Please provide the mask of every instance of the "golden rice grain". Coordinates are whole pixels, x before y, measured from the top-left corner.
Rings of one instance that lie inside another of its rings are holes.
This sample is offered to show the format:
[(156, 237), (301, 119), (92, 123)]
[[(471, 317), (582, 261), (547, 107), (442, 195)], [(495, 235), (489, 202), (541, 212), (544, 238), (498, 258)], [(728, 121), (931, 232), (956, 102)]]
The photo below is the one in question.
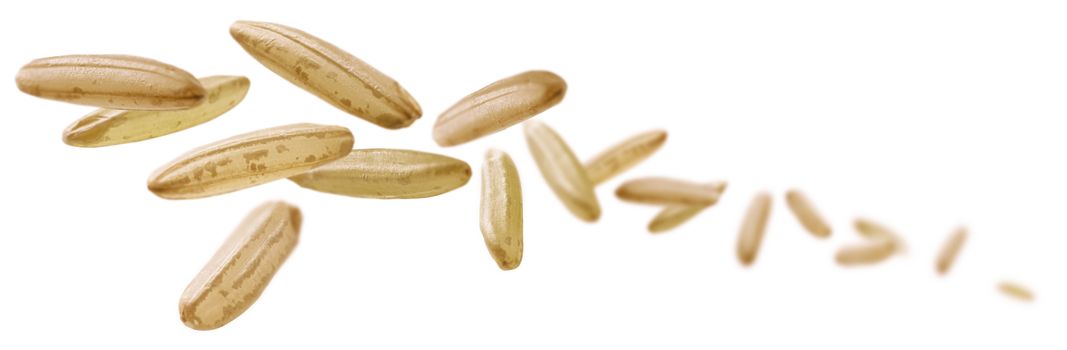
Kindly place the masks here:
[(831, 229), (829, 225), (818, 212), (815, 207), (804, 193), (797, 190), (788, 190), (785, 197), (787, 205), (804, 228), (815, 237), (822, 238), (830, 237)]
[(957, 257), (965, 242), (968, 234), (968, 232), (966, 228), (961, 227), (954, 231), (945, 242), (937, 258), (935, 266), (936, 269), (939, 274), (944, 275), (949, 271)]
[(747, 211), (739, 233), (737, 247), (737, 255), (739, 260), (743, 265), (748, 266), (752, 264), (757, 257), (765, 231), (771, 209), (772, 199), (771, 195), (767, 192), (763, 192), (754, 197)]
[(180, 298), (179, 311), (182, 322), (190, 328), (198, 330), (209, 330), (221, 327), (238, 317), (256, 301), (297, 244), (302, 218), (299, 208), (283, 202), (268, 202), (254, 209), (242, 222), (188, 286)]
[(645, 204), (666, 205), (707, 206), (715, 203), (718, 199), (720, 192), (714, 184), (704, 184), (664, 177), (647, 177), (626, 181), (617, 188), (615, 193), (618, 198), (626, 201)]
[(128, 110), (173, 110), (190, 108), (201, 103), (206, 93), (199, 81), (189, 73), (171, 65), (147, 58), (124, 55), (70, 55), (35, 59), (21, 68), (16, 77), (17, 86), (21, 91), (34, 96), (77, 104)]
[(239, 135), (200, 147), (183, 155), (157, 170), (148, 181), (148, 189), (162, 198), (175, 199), (199, 198), (226, 193), (299, 174), (347, 155), (353, 147), (353, 136), (345, 127), (310, 124), (292, 124)]
[(558, 104), (564, 97), (567, 87), (566, 82), (556, 74), (546, 71), (528, 71), (495, 82), (465, 97), (440, 115), (435, 124), (433, 131), (434, 140), (442, 147), (459, 145), (499, 131), (524, 121)]
[(522, 194), (518, 171), (508, 154), (491, 148), (486, 154), (482, 170), (481, 208), (480, 215), (480, 228), (487, 248), (501, 270), (510, 270), (518, 267), (521, 262), (523, 253), (523, 227)]
[(354, 56), (323, 40), (297, 29), (277, 24), (262, 22), (237, 21), (230, 28), (231, 35), (249, 54), (273, 72), (338, 108), (348, 113), (389, 129), (406, 128), (422, 115), (421, 108), (411, 95), (394, 80)]
[(1034, 293), (1026, 287), (1015, 282), (1003, 281), (998, 285), (998, 289), (1005, 295), (1021, 301), (1032, 302), (1035, 298)]
[(527, 121), (525, 125), (524, 132), (528, 146), (539, 169), (549, 186), (555, 194), (574, 215), (582, 220), (589, 222), (595, 221), (600, 217), (601, 209), (592, 185), (584, 168), (569, 147), (557, 133), (545, 124), (537, 121)]
[(598, 185), (627, 170), (646, 159), (659, 149), (665, 143), (668, 133), (664, 130), (651, 130), (633, 136), (609, 148), (591, 159), (585, 163), (586, 170), (594, 185)]
[(864, 242), (845, 246), (839, 249), (835, 256), (835, 260), (839, 265), (846, 266), (872, 265), (883, 261), (890, 257), (895, 251), (896, 245), (891, 239), (879, 238)]
[(409, 150), (391, 149), (359, 149), (351, 152), (348, 156), (306, 172), (288, 178), (302, 187), (322, 192), (364, 198), (397, 199), (430, 197), (442, 194), (467, 184), (471, 176), (470, 166), (464, 161), (437, 154)]

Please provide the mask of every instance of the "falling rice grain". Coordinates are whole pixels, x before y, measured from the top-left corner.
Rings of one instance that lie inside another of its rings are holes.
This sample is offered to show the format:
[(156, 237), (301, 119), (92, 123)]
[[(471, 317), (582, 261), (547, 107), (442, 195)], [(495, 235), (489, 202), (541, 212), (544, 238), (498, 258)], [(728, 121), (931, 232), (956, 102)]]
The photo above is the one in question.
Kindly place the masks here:
[(585, 169), (575, 156), (572, 150), (556, 132), (547, 125), (538, 121), (527, 121), (524, 130), (528, 147), (542, 175), (555, 194), (559, 198), (572, 214), (584, 221), (595, 222), (601, 216), (601, 209), (592, 184), (587, 175)]
[(653, 154), (664, 144), (667, 138), (667, 132), (663, 130), (651, 130), (633, 136), (613, 146), (586, 162), (585, 166), (590, 178), (594, 185), (598, 185), (633, 167)]
[(941, 275), (945, 275), (951, 268), (965, 242), (968, 235), (967, 229), (961, 227), (954, 232), (944, 243), (936, 261), (936, 270)]
[[(703, 206), (670, 205), (662, 209), (653, 219), (648, 226), (649, 233), (660, 233), (668, 231), (677, 227), (683, 224), (717, 202), (717, 201), (711, 205)], [(716, 188), (720, 198), (726, 187), (726, 182), (717, 182), (710, 184)]]
[(738, 239), (737, 248), (737, 252), (738, 258), (743, 265), (749, 266), (755, 261), (764, 235), (767, 222), (769, 218), (772, 200), (771, 195), (766, 192), (762, 192), (753, 199), (748, 209), (743, 221)]
[(501, 270), (510, 270), (518, 267), (521, 262), (523, 253), (523, 228), (522, 195), (521, 186), (517, 169), (508, 154), (491, 148), (486, 154), (482, 170), (482, 182), (480, 224), (481, 231), (487, 248)]
[(797, 190), (791, 190), (786, 193), (786, 203), (803, 227), (811, 234), (816, 237), (821, 238), (829, 237), (831, 233), (831, 229), (829, 225), (818, 212), (815, 207), (804, 193)]
[(1035, 298), (1034, 293), (1023, 285), (1009, 281), (1005, 281), (998, 284), (998, 289), (1005, 295), (1021, 301), (1032, 302)]
[(715, 185), (704, 184), (664, 177), (647, 177), (626, 181), (617, 188), (615, 193), (618, 198), (625, 201), (644, 204), (663, 205), (710, 206), (718, 200), (719, 191)]
[(840, 248), (835, 256), (836, 262), (842, 266), (852, 266), (871, 265), (879, 263), (885, 260), (891, 256), (895, 249), (895, 245), (893, 241), (888, 239), (875, 239), (869, 242), (857, 243)]

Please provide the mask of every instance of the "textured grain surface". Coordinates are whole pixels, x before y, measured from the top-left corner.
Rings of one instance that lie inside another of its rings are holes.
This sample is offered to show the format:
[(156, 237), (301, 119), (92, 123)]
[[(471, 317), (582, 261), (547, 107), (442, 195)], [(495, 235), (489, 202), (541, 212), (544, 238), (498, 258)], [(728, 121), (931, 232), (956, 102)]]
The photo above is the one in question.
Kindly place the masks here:
[(1034, 293), (1026, 287), (1018, 283), (1009, 281), (1005, 281), (998, 284), (998, 289), (1005, 295), (1021, 301), (1032, 302), (1035, 298)]
[(501, 151), (491, 149), (486, 153), (482, 171), (481, 210), (480, 215), (480, 228), (487, 248), (501, 270), (510, 270), (518, 267), (521, 262), (523, 253), (523, 225), (522, 194), (518, 171), (509, 155)]
[(559, 103), (565, 95), (567, 86), (564, 80), (556, 74), (545, 71), (528, 71), (495, 82), (465, 97), (440, 115), (435, 124), (433, 131), (434, 140), (442, 147), (459, 145), (496, 132), (519, 123), (536, 115)]
[(804, 193), (798, 190), (788, 190), (785, 197), (787, 204), (796, 218), (807, 231), (814, 236), (820, 238), (825, 238), (831, 236), (831, 229), (829, 225)]
[(236, 229), (188, 286), (179, 300), (179, 311), (182, 322), (192, 329), (209, 330), (221, 327), (238, 317), (256, 301), (297, 244), (302, 218), (299, 208), (283, 202), (268, 202), (254, 209)]
[(128, 110), (173, 110), (190, 108), (202, 102), (205, 92), (199, 81), (189, 73), (174, 66), (147, 58), (123, 55), (70, 55), (37, 59), (23, 66), (16, 75), (16, 84), (21, 91), (34, 96), (77, 104)]
[(437, 154), (409, 150), (391, 149), (355, 149), (346, 157), (289, 178), (302, 187), (323, 192), (355, 197), (387, 199), (421, 198), (439, 195), (465, 185), (471, 177), (471, 167), (464, 161)]
[(948, 238), (943, 245), (940, 251), (935, 264), (935, 270), (941, 275), (945, 275), (950, 270), (957, 258), (965, 242), (968, 235), (968, 232), (966, 228), (961, 227), (954, 231)]
[(183, 199), (204, 197), (226, 193), (299, 174), (347, 155), (353, 147), (353, 136), (345, 127), (310, 124), (292, 124), (239, 135), (198, 148), (172, 161), (155, 172), (148, 181), (148, 189), (160, 197), (171, 199)]
[(354, 56), (323, 40), (297, 29), (277, 24), (261, 22), (238, 21), (231, 26), (230, 31), (233, 38), (252, 56), (269, 69), (294, 84), (315, 95), (343, 111), (389, 129), (406, 128), (422, 115), (421, 108), (412, 96), (394, 80)]
[(890, 257), (895, 251), (895, 244), (891, 239), (881, 238), (877, 238), (866, 242), (858, 243), (845, 246), (839, 249), (835, 256), (836, 262), (842, 266), (851, 266), (872, 265), (883, 261)]
[(615, 193), (618, 198), (626, 201), (645, 204), (665, 205), (708, 206), (717, 202), (720, 192), (715, 185), (704, 184), (683, 180), (664, 177), (647, 177), (626, 181), (617, 188)]
[(772, 202), (772, 198), (769, 193), (763, 192), (755, 196), (750, 205), (744, 217), (738, 238), (737, 245), (737, 256), (742, 265), (749, 266), (756, 260), (765, 232), (766, 225), (768, 221)]
[(585, 163), (586, 170), (594, 185), (598, 185), (633, 167), (653, 154), (666, 142), (668, 133), (664, 130), (651, 130), (632, 136), (605, 150)]
[(239, 76), (212, 76), (199, 79), (206, 92), (206, 97), (202, 103), (190, 109), (166, 111), (142, 111), (107, 109), (100, 109), (89, 114), (72, 124), (64, 131), (63, 140), (67, 145), (82, 147), (99, 147), (141, 141), (184, 130), (211, 120), (225, 113), (242, 101), (251, 85), (247, 78)]
[(716, 182), (708, 185), (715, 188), (718, 193), (715, 203), (705, 206), (669, 205), (662, 209), (653, 219), (648, 226), (649, 233), (660, 233), (668, 231), (681, 225), (716, 203), (726, 188), (726, 182)]
[(587, 175), (584, 167), (577, 159), (569, 147), (555, 131), (545, 124), (537, 121), (527, 121), (524, 128), (527, 144), (540, 171), (546, 181), (555, 194), (572, 213), (582, 220), (589, 222), (595, 221), (600, 217), (601, 209), (592, 184)]

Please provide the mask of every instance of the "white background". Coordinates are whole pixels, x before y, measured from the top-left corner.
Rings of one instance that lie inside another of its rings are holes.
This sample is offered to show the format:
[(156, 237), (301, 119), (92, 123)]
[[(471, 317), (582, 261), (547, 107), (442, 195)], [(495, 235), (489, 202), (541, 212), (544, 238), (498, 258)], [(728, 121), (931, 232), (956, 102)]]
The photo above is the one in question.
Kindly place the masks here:
[[(1067, 319), (1067, 221), (1064, 120), (1067, 109), (1067, 8), (1062, 1), (707, 1), (700, 7), (660, 1), (636, 5), (543, 1), (520, 3), (283, 2), (274, 4), (215, 2), (5, 2), (0, 12), (4, 41), (0, 65), (10, 76), (33, 58), (76, 53), (123, 53), (159, 59), (199, 75), (248, 75), (253, 85), (244, 103), (215, 121), (159, 139), (99, 149), (78, 149), (61, 143), (61, 130), (93, 108), (37, 99), (19, 92), (12, 81), (3, 85), (0, 263), (0, 348), (446, 348), (877, 348), (1064, 348)], [(470, 162), (476, 175), (467, 186), (439, 197), (417, 200), (365, 200), (315, 193), (283, 180), (219, 197), (183, 201), (160, 200), (144, 188), (152, 170), (193, 147), (243, 132), (296, 122), (344, 125), (356, 134), (356, 147), (406, 148), (446, 154)], [(566, 79), (570, 88), (562, 104), (536, 117), (554, 127), (583, 159), (636, 132), (663, 127), (671, 133), (666, 145), (650, 160), (597, 189), (605, 213), (596, 225), (573, 218), (550, 192), (530, 157), (518, 127), (460, 146), (442, 150), (429, 136), (436, 116), (461, 97), (496, 80), (530, 69), (550, 69)], [(278, 77), (252, 59), (228, 35), (229, 24), (238, 19), (270, 21), (300, 28), (340, 46), (401, 82), (420, 102), (425, 115), (409, 129), (391, 132), (345, 114)], [(184, 288), (248, 211), (269, 198), (297, 203), (305, 214), (301, 243), (258, 302), (236, 321), (216, 331), (191, 331), (178, 320), (177, 300)], [(477, 223), (481, 158), (490, 146), (510, 152), (520, 170), (525, 200), (525, 257), (519, 269), (502, 273), (485, 250)], [(621, 180), (648, 175), (668, 175), (701, 181), (725, 179), (730, 185), (721, 203), (675, 231), (654, 237), (643, 229), (658, 208), (621, 203), (612, 194)], [(900, 231), (911, 246), (908, 254), (873, 268), (844, 269), (831, 260), (836, 248), (859, 240), (849, 224), (856, 216), (872, 217)], [(763, 189), (776, 198), (765, 242), (755, 266), (742, 268), (734, 255), (739, 221), (752, 195)], [(785, 207), (780, 194), (792, 186), (803, 188), (834, 225), (833, 237), (823, 242), (805, 234)], [(960, 224), (973, 231), (954, 270), (944, 279), (934, 274), (933, 259), (944, 238)], [(1001, 296), (994, 285), (1007, 278), (1031, 287), (1038, 298), (1031, 305)]]

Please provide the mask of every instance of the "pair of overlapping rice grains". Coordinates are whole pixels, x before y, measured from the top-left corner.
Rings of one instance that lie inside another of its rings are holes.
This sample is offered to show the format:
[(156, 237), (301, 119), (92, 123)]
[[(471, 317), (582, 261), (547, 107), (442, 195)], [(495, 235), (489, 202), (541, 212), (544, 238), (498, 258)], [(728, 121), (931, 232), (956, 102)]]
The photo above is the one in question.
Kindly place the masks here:
[(236, 106), (245, 96), (250, 85), (248, 78), (237, 76), (213, 76), (197, 79), (185, 71), (168, 64), (146, 58), (122, 55), (73, 55), (37, 59), (21, 68), (16, 78), (17, 85), (22, 91), (36, 96), (79, 104), (104, 107), (85, 116), (68, 127), (63, 134), (64, 143), (80, 147), (99, 147), (146, 140), (186, 129), (214, 119)]
[(652, 233), (661, 233), (677, 227), (718, 202), (726, 187), (726, 182), (698, 183), (684, 180), (664, 177), (647, 177), (629, 180), (620, 185), (615, 192), (616, 196), (625, 201), (643, 204), (664, 205), (663, 209), (654, 217), (648, 225), (648, 230)]
[(351, 133), (343, 127), (311, 124), (294, 124), (240, 135), (204, 146), (178, 158), (155, 173), (149, 181), (149, 189), (161, 197), (174, 199), (197, 198), (226, 193), (287, 177), (302, 187), (318, 191), (354, 197), (387, 199), (398, 198), (420, 198), (438, 195), (462, 186), (469, 181), (472, 171), (466, 162), (446, 156), (417, 151), (393, 149), (366, 149), (352, 150), (353, 140)]
[(127, 110), (103, 108), (89, 114), (69, 126), (63, 133), (63, 141), (71, 146), (86, 147), (99, 147), (145, 140), (169, 134), (204, 123), (224, 114), (241, 102), (249, 90), (250, 82), (247, 78), (240, 76), (211, 76), (198, 79), (207, 93), (203, 102), (189, 109), (160, 111), (152, 110)]

